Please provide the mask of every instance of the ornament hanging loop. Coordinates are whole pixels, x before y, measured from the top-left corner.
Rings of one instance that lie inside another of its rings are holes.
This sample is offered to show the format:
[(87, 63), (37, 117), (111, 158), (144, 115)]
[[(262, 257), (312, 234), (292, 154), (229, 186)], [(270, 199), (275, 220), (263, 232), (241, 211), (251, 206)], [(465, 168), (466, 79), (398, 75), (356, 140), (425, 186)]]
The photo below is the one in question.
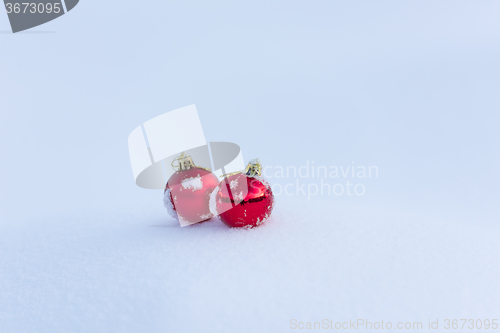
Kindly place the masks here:
[[(184, 170), (188, 170), (192, 167), (194, 166), (193, 160), (190, 156), (185, 154), (185, 152), (182, 152), (181, 155), (173, 159), (171, 163), (172, 168), (176, 171)], [(177, 162), (177, 164), (173, 163)]]
[[(187, 170), (192, 169), (190, 168), (195, 167), (203, 169), (210, 172), (212, 171), (211, 169), (195, 165), (191, 157), (184, 152), (182, 152), (181, 155), (173, 159), (171, 163), (172, 168), (176, 171)], [(177, 164), (173, 163), (177, 162)]]
[(261, 176), (262, 168), (261, 164), (259, 159), (252, 159), (248, 164), (245, 170), (245, 174), (252, 177), (259, 176)]
[(243, 173), (251, 177), (261, 176), (262, 171), (262, 167), (259, 159), (255, 159), (251, 160), (246, 167), (244, 171), (237, 171), (226, 174), (224, 174), (219, 177), (224, 178), (237, 174), (242, 173)]

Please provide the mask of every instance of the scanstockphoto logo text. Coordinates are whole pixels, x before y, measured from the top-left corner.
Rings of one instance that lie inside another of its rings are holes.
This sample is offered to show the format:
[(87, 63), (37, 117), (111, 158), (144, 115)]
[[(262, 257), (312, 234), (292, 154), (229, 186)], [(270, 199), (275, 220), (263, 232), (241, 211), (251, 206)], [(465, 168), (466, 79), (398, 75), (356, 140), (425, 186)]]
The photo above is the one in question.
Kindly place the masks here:
[(498, 318), (472, 318), (467, 318), (455, 319), (451, 318), (445, 319), (428, 319), (428, 321), (401, 321), (395, 322), (380, 320), (375, 321), (366, 319), (349, 319), (349, 321), (336, 321), (328, 319), (324, 319), (321, 321), (302, 321), (295, 319), (290, 319), (290, 329), (307, 330), (361, 330), (401, 330), (409, 330), (414, 331), (421, 330), (430, 331), (443, 329), (446, 330), (463, 330), (476, 331), (484, 329), (486, 330), (491, 329), (496, 331), (499, 327)]
[(296, 196), (305, 196), (309, 199), (316, 196), (361, 196), (365, 195), (367, 188), (367, 182), (372, 179), (378, 179), (379, 175), (379, 168), (375, 165), (357, 165), (354, 161), (349, 165), (316, 165), (314, 161), (306, 161), (302, 166), (267, 166), (263, 168), (262, 174), (272, 185), (272, 190), (275, 195)]
[(15, 0), (4, 0), (5, 9), (7, 13), (13, 33), (18, 32), (32, 28), (56, 19), (72, 10), (79, 2), (79, 0), (24, 0), (19, 1)]

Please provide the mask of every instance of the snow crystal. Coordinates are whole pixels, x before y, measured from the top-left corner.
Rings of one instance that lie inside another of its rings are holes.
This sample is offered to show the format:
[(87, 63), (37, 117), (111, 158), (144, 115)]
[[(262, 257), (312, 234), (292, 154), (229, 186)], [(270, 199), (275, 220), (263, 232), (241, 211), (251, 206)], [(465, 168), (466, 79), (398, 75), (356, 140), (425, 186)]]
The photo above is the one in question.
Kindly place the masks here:
[(235, 189), (238, 185), (238, 179), (233, 179), (235, 180), (231, 180), (230, 183), (230, 189)]
[(239, 203), (240, 202), (245, 198), (245, 196), (242, 190), (239, 194), (234, 195), (234, 200)]
[(212, 217), (214, 216), (211, 214), (203, 214), (200, 216), (202, 220), (206, 220), (211, 218)]
[(196, 177), (189, 178), (182, 180), (182, 187), (185, 189), (190, 189), (193, 191), (199, 190), (203, 188), (203, 183), (201, 178), (199, 175)]

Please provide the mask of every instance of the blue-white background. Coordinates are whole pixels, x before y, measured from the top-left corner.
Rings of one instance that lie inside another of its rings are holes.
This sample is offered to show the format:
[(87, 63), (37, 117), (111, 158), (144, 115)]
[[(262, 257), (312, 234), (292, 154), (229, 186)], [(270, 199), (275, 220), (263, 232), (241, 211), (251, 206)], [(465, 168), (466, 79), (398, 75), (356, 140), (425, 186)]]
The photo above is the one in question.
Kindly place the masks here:
[[(231, 1), (83, 1), (65, 16), (22, 33), (11, 34), (6, 11), (0, 11), (0, 327), (3, 332), (287, 332), (292, 318), (303, 321), (364, 319), (395, 322), (439, 320), (463, 318), (500, 319), (499, 257), (500, 115), (500, 1), (254, 1), (246, 3)], [(257, 230), (230, 230), (217, 220), (182, 229), (162, 209), (162, 192), (135, 187), (128, 157), (127, 136), (134, 127), (162, 113), (195, 103), (208, 141), (231, 141), (240, 145), (246, 160), (258, 156), (265, 165), (300, 166), (311, 160), (320, 166), (377, 165), (380, 176), (364, 181), (366, 192), (364, 196), (278, 196), (273, 219)]]

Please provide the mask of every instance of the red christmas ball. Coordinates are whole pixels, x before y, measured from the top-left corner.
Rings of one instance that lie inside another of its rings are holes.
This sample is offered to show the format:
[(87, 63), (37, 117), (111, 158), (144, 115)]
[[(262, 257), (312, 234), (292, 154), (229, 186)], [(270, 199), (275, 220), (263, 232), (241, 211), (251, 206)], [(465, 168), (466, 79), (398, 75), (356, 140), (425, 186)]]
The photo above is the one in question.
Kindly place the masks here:
[(228, 176), (220, 183), (215, 196), (215, 208), (221, 220), (230, 227), (237, 227), (252, 228), (261, 225), (271, 214), (274, 204), (274, 197), (270, 186), (260, 175), (260, 163), (258, 174), (248, 170), (252, 163), (247, 168), (247, 173), (240, 173)]
[(190, 162), (183, 163), (181, 160), (179, 164), (179, 170), (174, 173), (167, 182), (164, 194), (164, 203), (170, 214), (179, 219), (181, 226), (202, 222), (208, 220), (213, 217), (209, 207), (210, 196), (219, 183), (217, 177), (210, 171), (200, 167), (194, 166), (190, 157), (187, 156)]

